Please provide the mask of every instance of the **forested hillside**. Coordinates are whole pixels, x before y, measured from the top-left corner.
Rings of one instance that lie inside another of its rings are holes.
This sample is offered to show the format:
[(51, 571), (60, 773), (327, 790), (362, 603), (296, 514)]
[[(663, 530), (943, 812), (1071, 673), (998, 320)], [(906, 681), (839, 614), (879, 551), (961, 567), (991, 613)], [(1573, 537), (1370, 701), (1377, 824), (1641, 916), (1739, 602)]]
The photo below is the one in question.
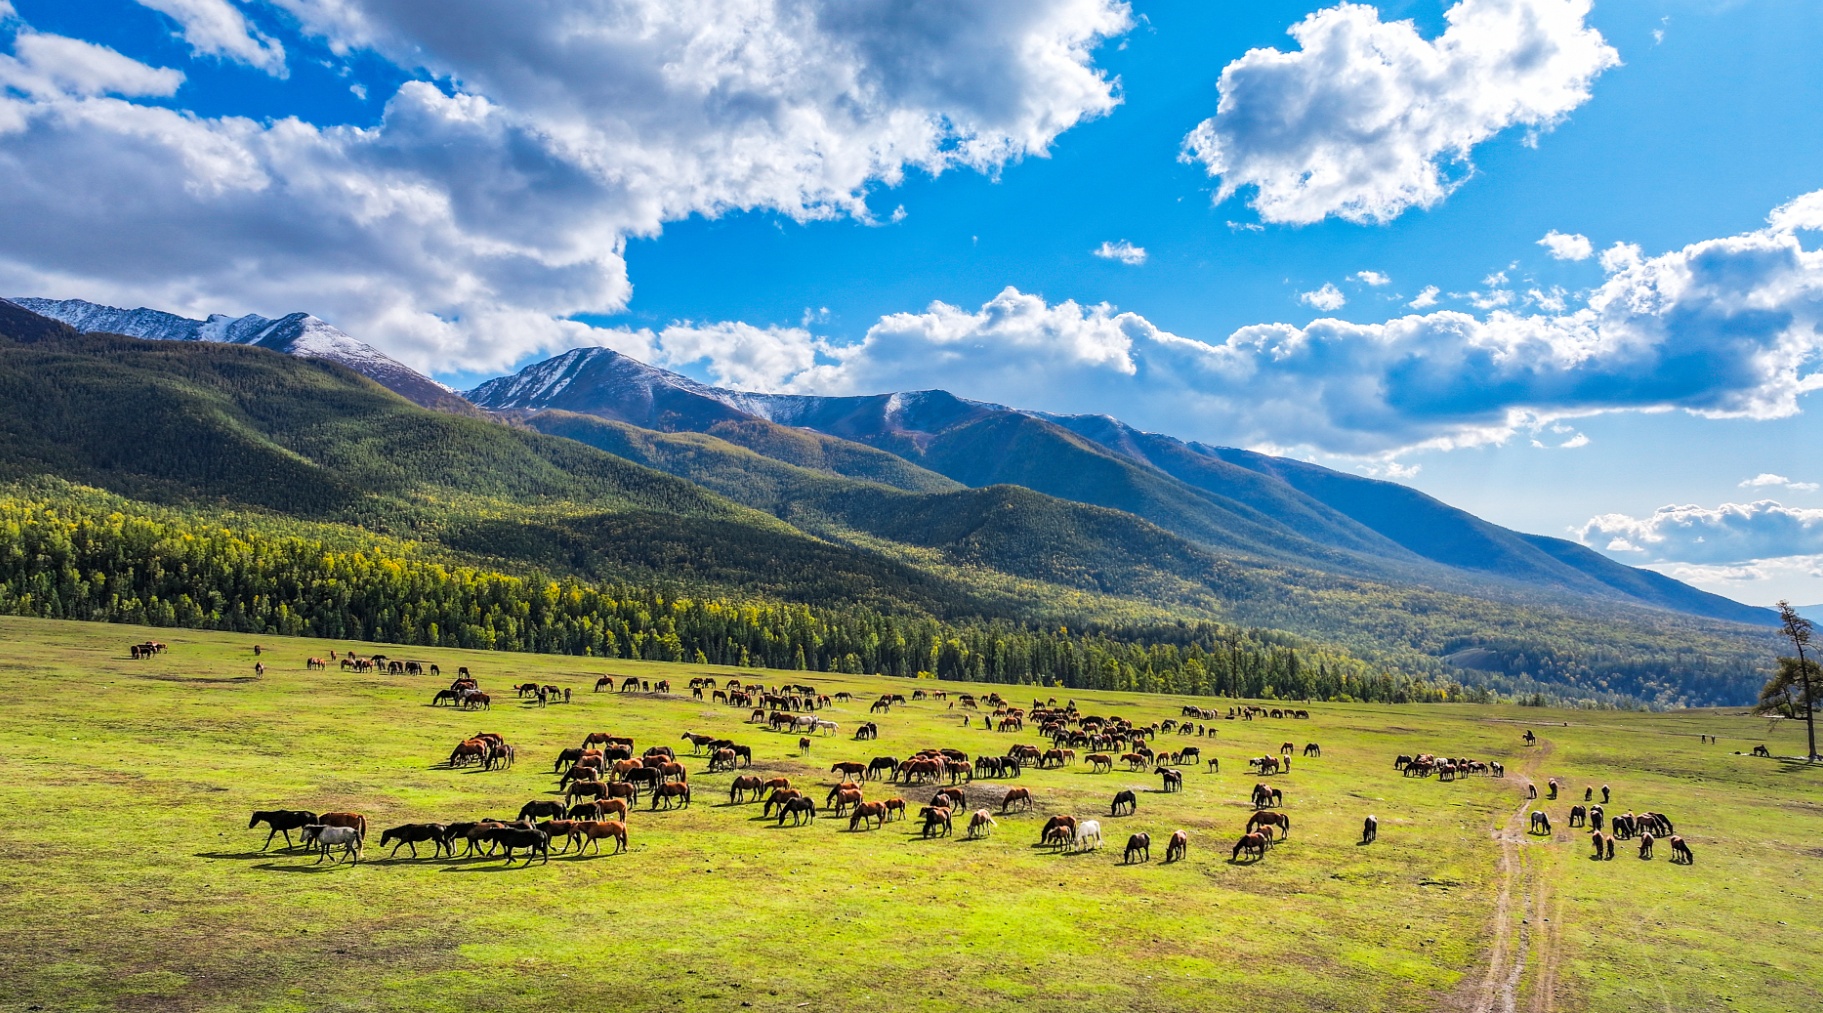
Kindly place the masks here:
[[(0, 482), (10, 483), (11, 510), (83, 518), (99, 533), (122, 521), (159, 519), (160, 532), (93, 534), (84, 549), (50, 551), (20, 534), (5, 546), (10, 606), (34, 613), (645, 657), (667, 629), (624, 619), (631, 601), (665, 612), (681, 600), (829, 624), (811, 637), (794, 620), (757, 620), (734, 638), (713, 623), (674, 628), (682, 658), (904, 673), (965, 671), (989, 679), (1362, 695), (1342, 687), (1374, 680), (1377, 692), (1438, 695), (1452, 681), (1508, 692), (1623, 703), (1721, 702), (1749, 697), (1768, 651), (1762, 634), (1734, 625), (1604, 602), (1578, 608), (1473, 598), (1456, 592), (1323, 572), (1244, 554), (1226, 554), (1117, 510), (1068, 501), (1007, 484), (971, 490), (869, 449), (767, 425), (737, 425), (730, 433), (787, 461), (706, 434), (666, 434), (579, 416), (534, 416), (528, 425), (427, 411), (340, 367), (256, 348), (81, 335), (19, 319), (0, 343)], [(252, 584), (210, 576), (205, 557), (248, 558)], [(210, 534), (215, 518), (235, 518), (231, 536)]]

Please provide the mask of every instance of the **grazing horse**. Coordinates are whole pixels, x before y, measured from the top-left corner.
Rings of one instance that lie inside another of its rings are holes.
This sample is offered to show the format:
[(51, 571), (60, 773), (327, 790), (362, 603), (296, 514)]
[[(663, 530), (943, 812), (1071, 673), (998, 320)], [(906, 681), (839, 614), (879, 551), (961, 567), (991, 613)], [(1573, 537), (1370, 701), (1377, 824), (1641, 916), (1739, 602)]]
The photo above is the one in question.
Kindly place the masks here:
[(1263, 828), (1279, 827), (1281, 840), (1289, 835), (1290, 823), (1288, 814), (1263, 811), (1256, 811), (1250, 817), (1244, 829), (1248, 832), (1263, 831), (1268, 840), (1272, 839), (1271, 830)]
[(1283, 802), (1283, 795), (1282, 790), (1260, 782), (1254, 788), (1252, 794), (1252, 804), (1257, 808), (1263, 808), (1280, 806)]
[(1092, 753), (1084, 756), (1084, 761), (1090, 764), (1093, 772), (1111, 771), (1114, 760), (1111, 756), (1101, 753)]
[(1231, 856), (1231, 861), (1237, 861), (1244, 851), (1257, 859), (1264, 858), (1268, 842), (1265, 836), (1256, 832), (1244, 834), (1234, 847)]
[(1080, 852), (1099, 849), (1103, 843), (1100, 823), (1096, 820), (1084, 820), (1077, 826), (1073, 846), (1073, 850)]
[(1130, 835), (1123, 857), (1123, 864), (1132, 864), (1137, 853), (1143, 856), (1141, 860), (1150, 861), (1150, 846), (1151, 838), (1149, 833), (1141, 832)]
[(274, 810), (272, 811), (254, 811), (247, 828), (252, 829), (262, 822), (267, 823), (270, 829), (268, 838), (261, 850), (269, 848), (274, 836), (283, 834), (288, 849), (295, 846), (290, 837), (290, 832), (318, 822), (318, 815), (313, 812), (298, 810)]
[(1173, 768), (1165, 767), (1156, 771), (1161, 775), (1163, 791), (1167, 792), (1182, 791), (1183, 777), (1182, 771)]
[(526, 803), (518, 813), (518, 820), (522, 821), (533, 818), (544, 818), (548, 819), (561, 818), (567, 815), (564, 803), (551, 800), (533, 800)]
[(1302, 756), (1306, 757), (1321, 757), (1321, 749), (1319, 744), (1312, 742), (1306, 744), (1303, 748)]
[(1686, 841), (1680, 836), (1673, 835), (1670, 839), (1673, 863), (1694, 864), (1694, 856)]
[(777, 806), (782, 810), (785, 803), (793, 799), (804, 797), (802, 792), (796, 789), (786, 788), (776, 788), (764, 803), (762, 811), (762, 818), (767, 818), (771, 816), (773, 807)]
[(1187, 831), (1180, 829), (1172, 834), (1167, 843), (1165, 862), (1170, 863), (1181, 860), (1187, 857), (1188, 837)]
[(846, 761), (833, 764), (830, 769), (830, 773), (841, 773), (846, 779), (865, 778), (868, 772), (868, 765), (855, 761)]
[(1575, 805), (1571, 807), (1569, 814), (1568, 825), (1573, 828), (1587, 825), (1587, 818), (1588, 812), (1587, 807), (1580, 805)]
[(1653, 856), (1655, 837), (1649, 830), (1641, 834), (1639, 848), (1639, 857), (1642, 859), (1651, 859)]
[(679, 781), (658, 784), (653, 790), (651, 808), (655, 810), (659, 807), (659, 800), (664, 799), (664, 808), (668, 809), (673, 807), (673, 799), (680, 800), (685, 809), (690, 805), (691, 797), (691, 790), (688, 782)]
[(855, 807), (850, 819), (850, 831), (865, 828), (868, 820), (873, 820), (877, 826), (883, 826), (888, 814), (885, 802), (863, 802)]
[(847, 809), (851, 807), (857, 807), (863, 802), (863, 796), (861, 790), (838, 790), (835, 794), (835, 800), (833, 810), (834, 814), (839, 816)]
[(782, 826), (787, 815), (792, 817), (794, 826), (802, 824), (806, 819), (814, 821), (816, 817), (816, 807), (813, 799), (801, 796), (788, 799), (781, 805), (777, 818), (778, 825)]
[(342, 858), (350, 858), (350, 864), (358, 864), (361, 854), (364, 834), (354, 828), (313, 823), (302, 828), (302, 844), (320, 852), (317, 865), (329, 857), (331, 848), (340, 847), (343, 853), (335, 861), (340, 862)]
[(1593, 848), (1593, 858), (1600, 861), (1605, 857), (1609, 859), (1613, 858), (1614, 842), (1611, 836), (1600, 831), (1591, 831), (1590, 836)]
[(1548, 814), (1542, 811), (1533, 811), (1530, 815), (1530, 833), (1549, 835), (1552, 831)]
[(1073, 839), (1077, 825), (1074, 817), (1067, 815), (1058, 815), (1050, 818), (1041, 832), (1040, 844), (1054, 844), (1063, 845), (1067, 844)]
[(397, 849), (400, 845), (408, 846), (414, 859), (418, 857), (415, 847), (416, 843), (427, 842), (433, 844), (436, 854), (442, 854), (442, 839), (446, 828), (444, 824), (425, 823), (423, 824), (408, 824), (384, 830), (380, 844), (381, 848), (392, 843), (392, 850), (387, 857), (395, 857)]
[(1033, 805), (1033, 800), (1030, 790), (1022, 787), (1016, 787), (1008, 790), (1002, 800), (1001, 811), (1006, 813), (1016, 801), (1020, 803), (1024, 809), (1029, 811)]
[(628, 851), (629, 843), (627, 828), (625, 822), (614, 820), (582, 821), (573, 824), (569, 830), (569, 843), (575, 844), (578, 852), (585, 846), (592, 846), (598, 855), (600, 851), (600, 840), (605, 837), (614, 839), (615, 843), (614, 855)]
[(892, 814), (896, 812), (901, 820), (906, 818), (907, 803), (903, 798), (896, 797), (885, 800), (884, 804), (886, 809), (887, 819), (891, 819)]
[(1129, 815), (1136, 813), (1137, 803), (1136, 793), (1129, 789), (1118, 792), (1111, 803), (1111, 815), (1119, 815), (1124, 805)]
[(763, 783), (760, 777), (753, 775), (743, 775), (733, 779), (730, 789), (730, 803), (742, 802), (744, 796), (750, 795), (753, 800), (757, 800), (763, 790)]
[(1362, 844), (1370, 844), (1377, 840), (1377, 817), (1371, 814), (1366, 817), (1363, 825)]
[(926, 838), (933, 836), (950, 836), (953, 831), (952, 809), (942, 806), (928, 806), (921, 809), (920, 814), (924, 821), (920, 834)]
[(968, 828), (968, 838), (986, 837), (997, 824), (987, 809), (978, 809), (972, 814)]

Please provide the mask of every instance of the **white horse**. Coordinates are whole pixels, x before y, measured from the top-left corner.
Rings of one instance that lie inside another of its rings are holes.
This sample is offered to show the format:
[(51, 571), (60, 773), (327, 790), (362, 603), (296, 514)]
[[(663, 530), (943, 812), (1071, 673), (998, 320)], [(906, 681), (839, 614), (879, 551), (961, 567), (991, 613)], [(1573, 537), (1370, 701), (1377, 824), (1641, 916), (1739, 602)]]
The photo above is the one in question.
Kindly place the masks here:
[(832, 735), (838, 731), (838, 726), (836, 722), (823, 719), (813, 719), (812, 729), (826, 732)]
[(352, 863), (358, 863), (362, 849), (362, 840), (360, 832), (356, 828), (330, 826), (319, 824), (309, 824), (302, 828), (303, 845), (320, 850), (319, 863), (329, 856), (331, 847), (342, 847), (342, 857), (352, 857)]
[(1074, 850), (1083, 851), (1098, 849), (1102, 844), (1102, 836), (1099, 821), (1095, 820), (1085, 820), (1078, 825), (1074, 840)]
[(819, 719), (812, 715), (805, 715), (794, 718), (793, 729), (810, 730), (815, 730), (818, 724)]

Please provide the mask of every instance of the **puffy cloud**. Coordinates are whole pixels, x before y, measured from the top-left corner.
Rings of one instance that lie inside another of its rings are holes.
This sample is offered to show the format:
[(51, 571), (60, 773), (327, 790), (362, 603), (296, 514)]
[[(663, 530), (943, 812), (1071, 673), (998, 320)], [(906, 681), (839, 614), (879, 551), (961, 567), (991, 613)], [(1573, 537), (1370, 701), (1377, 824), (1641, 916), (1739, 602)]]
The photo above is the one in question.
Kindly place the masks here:
[(1136, 344), (1155, 340), (1162, 333), (1137, 314), (1118, 312), (1106, 303), (1084, 306), (1069, 300), (1051, 306), (1043, 298), (1008, 287), (975, 312), (937, 301), (921, 313), (898, 313), (881, 318), (857, 344), (824, 348), (828, 360), (772, 388), (810, 393), (846, 394), (942, 387), (969, 396), (1036, 408), (1055, 402), (1054, 383), (1076, 386), (1079, 393), (1110, 378), (1134, 378), (1140, 369), (1133, 355)]
[(1784, 476), (1773, 473), (1762, 473), (1752, 478), (1744, 480), (1738, 485), (1742, 488), (1755, 488), (1782, 487), (1791, 489), (1795, 491), (1816, 491), (1820, 484), (1812, 482), (1796, 482)]
[(1617, 554), (1632, 554), (1651, 561), (1710, 565), (1823, 553), (1823, 509), (1788, 508), (1775, 501), (1763, 500), (1748, 504), (1724, 504), (1713, 509), (1690, 505), (1661, 507), (1648, 517), (1642, 518), (1616, 513), (1593, 517), (1576, 532), (1586, 544), (1599, 545)]
[(1146, 250), (1142, 247), (1137, 246), (1124, 239), (1115, 242), (1105, 241), (1093, 252), (1094, 256), (1104, 259), (1115, 260), (1130, 266), (1136, 266), (1145, 263), (1147, 256)]
[(803, 328), (758, 327), (738, 322), (720, 322), (702, 325), (684, 323), (668, 326), (658, 335), (659, 362), (676, 368), (704, 362), (714, 383), (743, 390), (768, 390), (814, 366), (821, 343)]
[(1538, 241), (1538, 245), (1545, 247), (1552, 258), (1560, 260), (1581, 261), (1590, 258), (1593, 254), (1592, 244), (1586, 236), (1579, 234), (1567, 234), (1552, 230)]
[(141, 5), (164, 13), (179, 25), (182, 36), (195, 54), (217, 56), (243, 63), (279, 77), (286, 77), (285, 50), (281, 44), (251, 26), (243, 14), (227, 0), (137, 0)]
[[(0, 291), (86, 298), (193, 313), (309, 310), (416, 366), (448, 371), (499, 368), (530, 353), (590, 340), (591, 330), (564, 318), (621, 310), (632, 293), (622, 253), (627, 236), (652, 236), (676, 218), (758, 208), (805, 220), (847, 215), (870, 220), (869, 189), (899, 182), (906, 171), (993, 170), (1046, 150), (1060, 132), (1116, 106), (1118, 84), (1092, 64), (1096, 45), (1130, 27), (1130, 12), (1117, 0), (1057, 0), (985, 5), (953, 0), (910, 5), (879, 0), (745, 0), (730, 4), (665, 0), (449, 0), (274, 0), (338, 52), (373, 51), (420, 76), (386, 99), (382, 120), (370, 128), (194, 115), (130, 97), (172, 95), (183, 78), (87, 43), (20, 31), (0, 70), (0, 221)], [(206, 4), (168, 5), (193, 14)]]
[(1439, 300), (1440, 290), (1438, 286), (1428, 285), (1418, 295), (1407, 304), (1410, 308), (1419, 309), (1427, 309), (1436, 305)]
[(1318, 289), (1299, 293), (1299, 301), (1321, 311), (1328, 312), (1336, 310), (1346, 304), (1347, 298), (1333, 283), (1326, 283)]
[(1362, 270), (1350, 276), (1351, 279), (1372, 287), (1380, 287), (1390, 284), (1391, 280), (1389, 276), (1381, 272), (1370, 270)]
[(1334, 215), (1359, 223), (1389, 221), (1413, 206), (1428, 207), (1445, 197), (1465, 177), (1471, 148), (1513, 125), (1544, 131), (1589, 99), (1594, 78), (1619, 62), (1617, 54), (1586, 21), (1591, 0), (1463, 0), (1445, 11), (1447, 29), (1434, 40), (1424, 40), (1411, 21), (1382, 22), (1375, 7), (1349, 2), (1317, 11), (1289, 29), (1298, 50), (1254, 49), (1222, 69), (1216, 113), (1186, 136), (1182, 156), (1220, 179), (1218, 202), (1247, 186), (1256, 188), (1251, 204), (1267, 221), (1303, 224)]
[[(1798, 412), (1800, 395), (1823, 385), (1823, 253), (1805, 249), (1794, 234), (1770, 228), (1647, 257), (1635, 251), (1580, 303), (1562, 312), (1417, 312), (1374, 324), (1323, 318), (1304, 325), (1265, 323), (1241, 328), (1215, 343), (1166, 332), (1137, 314), (1102, 305), (1058, 304), (1009, 288), (974, 313), (946, 304), (883, 318), (859, 343), (822, 349), (817, 365), (778, 381), (773, 388), (826, 393), (857, 393), (941, 386), (970, 397), (1056, 412), (1108, 412), (1139, 426), (1227, 444), (1381, 457), (1407, 448), (1463, 446), (1502, 441), (1520, 432), (1537, 434), (1552, 421), (1615, 411), (1676, 409), (1709, 417), (1774, 418)], [(1563, 425), (1561, 447), (1585, 446), (1587, 439)]]

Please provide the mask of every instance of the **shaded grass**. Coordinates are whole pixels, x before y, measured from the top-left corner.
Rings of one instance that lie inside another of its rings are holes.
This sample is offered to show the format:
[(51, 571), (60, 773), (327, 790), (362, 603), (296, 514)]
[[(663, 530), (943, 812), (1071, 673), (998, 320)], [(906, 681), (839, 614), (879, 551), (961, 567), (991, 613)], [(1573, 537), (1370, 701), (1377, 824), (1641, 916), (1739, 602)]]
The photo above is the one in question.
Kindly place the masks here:
[[(0, 882), (0, 1008), (176, 1010), (730, 1009), (1083, 1009), (1424, 1009), (1451, 1004), (1483, 958), (1495, 884), (1491, 830), (1519, 804), (1519, 777), (1443, 783), (1398, 777), (1390, 757), (1416, 748), (1526, 763), (1517, 721), (1533, 721), (1554, 747), (1539, 775), (1616, 788), (1610, 811), (1665, 810), (1698, 851), (1694, 870), (1625, 856), (1598, 864), (1563, 826), (1571, 798), (1548, 804), (1559, 837), (1526, 846), (1556, 890), (1559, 949), (1557, 1008), (1805, 1009), (1823, 972), (1813, 848), (1823, 835), (1819, 772), (1733, 754), (1764, 740), (1780, 755), (1798, 751), (1798, 729), (1716, 712), (1652, 715), (1437, 706), (1315, 705), (1313, 721), (1220, 722), (1217, 740), (1165, 737), (1221, 758), (1223, 773), (1187, 769), (1184, 792), (1165, 795), (1147, 773), (1032, 770), (1017, 782), (1039, 797), (1033, 813), (1004, 815), (990, 840), (920, 840), (909, 822), (851, 834), (844, 818), (782, 829), (726, 802), (729, 777), (689, 758), (698, 800), (687, 810), (634, 813), (631, 852), (505, 869), (500, 861), (385, 860), (378, 832), (392, 823), (514, 814), (526, 799), (552, 797), (551, 756), (595, 729), (681, 749), (683, 731), (724, 733), (755, 748), (755, 768), (827, 790), (829, 763), (941, 746), (995, 753), (1038, 736), (967, 729), (943, 703), (917, 703), (878, 717), (878, 743), (846, 738), (881, 689), (909, 692), (903, 679), (744, 671), (749, 681), (801, 681), (857, 695), (831, 712), (843, 735), (817, 737), (809, 760), (796, 756), (797, 737), (743, 724), (746, 712), (687, 698), (589, 693), (599, 673), (669, 678), (679, 688), (706, 667), (398, 647), (386, 653), (472, 666), (497, 705), (481, 715), (428, 707), (432, 681), (303, 671), (302, 659), (343, 645), (265, 637), (267, 675), (251, 680), (255, 637), (0, 618), (0, 685), (6, 685), (6, 743), (0, 754)], [(266, 832), (245, 830), (251, 808), (359, 809), (371, 820), (369, 860), (350, 869), (259, 846)], [(1243, 759), (1289, 742), (1320, 741), (1324, 755), (1270, 780), (1285, 788), (1294, 832), (1261, 863), (1230, 864), (1227, 853), (1248, 813)], [(520, 749), (513, 771), (482, 773), (440, 768), (455, 740), (483, 729), (501, 732)], [(1059, 811), (1102, 819), (1106, 850), (1067, 857), (1033, 846), (1043, 818)], [(1177, 698), (1079, 691), (1083, 710), (1147, 721), (1177, 716)], [(572, 686), (576, 702), (539, 709), (516, 703), (508, 686), (530, 679)], [(1120, 865), (1126, 833), (1152, 832), (1155, 861)], [(1178, 826), (1192, 834), (1190, 859), (1165, 866), (1162, 842)], [(149, 663), (126, 660), (124, 645), (151, 636), (173, 647)], [(1127, 786), (1141, 794), (1137, 816), (1109, 818), (1108, 799)], [(868, 787), (868, 796), (926, 801), (933, 788)], [(1366, 813), (1380, 817), (1379, 844), (1355, 846)], [(971, 802), (995, 797), (1007, 781), (971, 785)]]

